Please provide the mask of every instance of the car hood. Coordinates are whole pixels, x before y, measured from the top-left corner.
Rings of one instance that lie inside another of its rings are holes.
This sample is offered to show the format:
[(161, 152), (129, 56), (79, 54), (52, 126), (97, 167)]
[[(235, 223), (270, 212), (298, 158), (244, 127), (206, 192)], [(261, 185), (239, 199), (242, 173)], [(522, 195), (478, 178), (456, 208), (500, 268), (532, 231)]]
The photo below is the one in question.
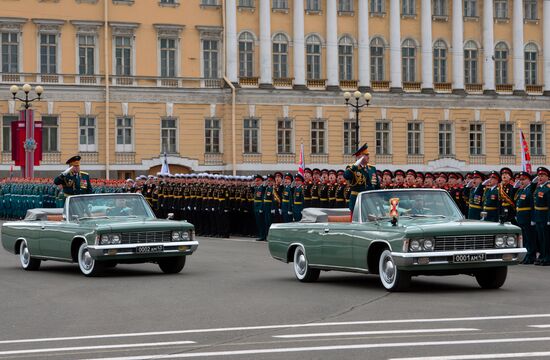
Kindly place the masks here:
[(120, 217), (113, 217), (111, 218), (89, 219), (79, 221), (82, 226), (95, 228), (94, 229), (99, 232), (113, 232), (136, 231), (154, 231), (177, 230), (182, 230), (193, 229), (193, 225), (185, 221), (179, 221), (151, 218), (142, 218)]

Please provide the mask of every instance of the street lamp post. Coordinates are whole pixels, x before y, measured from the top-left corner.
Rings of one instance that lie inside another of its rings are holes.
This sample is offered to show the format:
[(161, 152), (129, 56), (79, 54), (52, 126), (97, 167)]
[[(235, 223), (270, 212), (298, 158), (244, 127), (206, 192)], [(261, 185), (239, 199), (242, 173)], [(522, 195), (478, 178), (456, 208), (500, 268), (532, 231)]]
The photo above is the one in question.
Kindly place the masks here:
[[(25, 140), (24, 144), (25, 154), (25, 165), (23, 172), (24, 177), (29, 178), (34, 178), (34, 155), (37, 145), (34, 136), (34, 124), (33, 111), (30, 107), (32, 102), (37, 100), (41, 100), (41, 96), (44, 90), (42, 86), (36, 86), (34, 90), (37, 95), (37, 97), (30, 99), (29, 94), (32, 89), (31, 84), (24, 84), (21, 88), (17, 85), (13, 85), (9, 88), (14, 100), (20, 100), (24, 105), (24, 109), (20, 110), (20, 115), (19, 120), (25, 122)], [(25, 96), (24, 98), (17, 97), (17, 93), (21, 90), (24, 92)]]
[[(354, 109), (355, 113), (355, 149), (358, 149), (359, 145), (359, 113), (363, 107), (368, 107), (369, 103), (373, 96), (368, 92), (363, 95), (360, 91), (356, 91), (352, 94), (355, 99), (355, 103), (350, 102), (352, 95), (349, 91), (344, 93), (344, 98), (347, 105)], [(362, 98), (366, 101), (360, 105), (360, 100)]]

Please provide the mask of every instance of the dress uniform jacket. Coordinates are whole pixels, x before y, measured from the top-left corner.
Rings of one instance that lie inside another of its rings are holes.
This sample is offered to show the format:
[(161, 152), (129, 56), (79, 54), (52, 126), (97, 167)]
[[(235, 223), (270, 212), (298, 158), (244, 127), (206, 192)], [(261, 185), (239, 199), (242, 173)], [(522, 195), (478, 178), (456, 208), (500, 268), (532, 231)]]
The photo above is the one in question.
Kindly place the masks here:
[(518, 225), (522, 229), (523, 243), (527, 250), (526, 256), (524, 260), (525, 263), (531, 263), (535, 260), (537, 251), (536, 240), (536, 235), (534, 227), (531, 224), (531, 216), (533, 209), (533, 198), (532, 194), (533, 186), (526, 186), (528, 187), (517, 189), (514, 195), (515, 209), (515, 218)]
[(346, 184), (341, 183), (337, 185), (335, 192), (335, 207), (338, 208), (345, 208), (347, 207), (345, 193), (346, 188)]
[(506, 214), (505, 221), (511, 221), (515, 222), (515, 207), (514, 196), (516, 189), (512, 185), (508, 183), (509, 184), (500, 183), (498, 187), (499, 192), (500, 204), (500, 209), (504, 216)]
[(54, 179), (54, 184), (58, 185), (62, 185), (65, 196), (84, 194), (89, 194), (93, 193), (93, 190), (89, 175), (88, 173), (80, 171), (76, 174), (70, 173), (66, 175), (65, 174), (61, 174)]
[(540, 253), (540, 258), (543, 264), (550, 264), (550, 232), (548, 224), (550, 221), (550, 181), (537, 186), (533, 193), (533, 206), (532, 221), (534, 222), (537, 235), (537, 243)]
[(330, 207), (329, 203), (329, 199), (328, 188), (329, 186), (327, 182), (324, 182), (320, 183), (318, 188), (320, 205), (321, 208), (328, 208)]
[(483, 209), (487, 214), (484, 220), (487, 221), (498, 222), (499, 218), (500, 208), (500, 204), (499, 191), (498, 186), (494, 186), (485, 190), (483, 201)]
[(468, 214), (468, 219), (479, 220), (481, 215), (483, 195), (484, 193), (484, 186), (481, 184), (476, 187), (471, 189), (470, 188), (469, 197), (468, 205), (469, 203)]
[(281, 203), (281, 208), (283, 220), (283, 222), (287, 223), (293, 221), (292, 207), (293, 187), (290, 185), (285, 185), (282, 192), (281, 197), (282, 205)]
[(356, 199), (360, 192), (368, 190), (379, 189), (379, 184), (377, 176), (375, 167), (367, 164), (366, 166), (358, 166), (354, 164), (352, 165), (348, 165), (344, 173), (344, 178), (349, 181), (350, 187), (349, 208), (352, 212), (354, 210)]
[(302, 217), (302, 211), (304, 207), (304, 191), (305, 189), (303, 185), (299, 185), (301, 186), (296, 186), (293, 191), (292, 202), (292, 212), (294, 221), (300, 221)]
[(265, 226), (264, 205), (264, 201), (265, 185), (253, 186), (254, 192), (254, 212), (259, 240), (266, 240), (267, 233), (265, 231)]

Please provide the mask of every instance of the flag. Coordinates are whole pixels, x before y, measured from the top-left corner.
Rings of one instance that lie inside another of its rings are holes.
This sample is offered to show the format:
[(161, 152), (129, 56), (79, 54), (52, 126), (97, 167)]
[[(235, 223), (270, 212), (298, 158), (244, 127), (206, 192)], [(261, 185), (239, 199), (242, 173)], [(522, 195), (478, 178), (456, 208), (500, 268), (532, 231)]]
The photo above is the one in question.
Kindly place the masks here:
[(300, 156), (298, 172), (303, 176), (305, 175), (305, 167), (304, 150), (304, 146), (302, 142), (301, 147)]
[(164, 156), (164, 157), (162, 161), (161, 174), (170, 174), (170, 172), (168, 164), (167, 155), (165, 151)]
[(520, 128), (520, 138), (522, 161), (522, 170), (527, 172), (530, 173), (532, 172), (531, 159), (528, 144), (525, 138), (523, 131)]

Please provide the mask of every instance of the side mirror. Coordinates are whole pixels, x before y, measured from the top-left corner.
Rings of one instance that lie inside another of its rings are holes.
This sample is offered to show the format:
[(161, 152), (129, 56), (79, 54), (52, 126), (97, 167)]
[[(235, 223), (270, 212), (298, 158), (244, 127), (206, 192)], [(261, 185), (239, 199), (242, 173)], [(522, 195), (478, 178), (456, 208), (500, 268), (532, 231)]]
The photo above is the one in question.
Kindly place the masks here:
[(168, 213), (167, 218), (169, 220), (173, 220), (174, 218), (174, 213)]

